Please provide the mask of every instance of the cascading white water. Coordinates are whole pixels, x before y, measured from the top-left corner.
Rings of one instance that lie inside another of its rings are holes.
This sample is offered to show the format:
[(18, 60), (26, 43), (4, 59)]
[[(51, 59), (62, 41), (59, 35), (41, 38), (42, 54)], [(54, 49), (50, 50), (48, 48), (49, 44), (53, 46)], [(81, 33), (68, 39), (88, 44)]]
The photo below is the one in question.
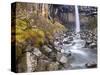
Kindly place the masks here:
[(80, 32), (80, 25), (79, 14), (78, 7), (79, 6), (75, 5), (75, 11), (76, 23), (76, 33)]
[(80, 38), (80, 32), (79, 34), (80, 30), (80, 25), (79, 12), (78, 7), (79, 6), (75, 5), (75, 15), (76, 19), (75, 17), (76, 24), (75, 33), (76, 31), (76, 36), (74, 37), (74, 41), (72, 42), (76, 42), (75, 43), (74, 47), (77, 48), (79, 48), (84, 47), (85, 43), (85, 41)]

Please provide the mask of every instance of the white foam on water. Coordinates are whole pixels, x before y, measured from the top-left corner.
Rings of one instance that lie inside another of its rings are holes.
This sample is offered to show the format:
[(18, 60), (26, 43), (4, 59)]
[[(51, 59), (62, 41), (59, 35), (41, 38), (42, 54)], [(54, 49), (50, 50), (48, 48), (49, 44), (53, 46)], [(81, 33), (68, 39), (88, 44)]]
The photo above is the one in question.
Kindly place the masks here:
[(73, 53), (78, 54), (85, 56), (87, 56), (87, 55), (84, 51), (80, 50), (79, 51), (76, 47), (72, 47), (70, 51)]

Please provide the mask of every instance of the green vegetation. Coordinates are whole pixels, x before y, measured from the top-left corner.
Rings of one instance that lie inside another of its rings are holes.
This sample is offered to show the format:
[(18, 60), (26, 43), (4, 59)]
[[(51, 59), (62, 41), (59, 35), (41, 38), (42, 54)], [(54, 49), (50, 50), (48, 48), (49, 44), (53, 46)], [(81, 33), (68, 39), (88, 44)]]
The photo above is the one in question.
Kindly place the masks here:
[(97, 16), (93, 17), (90, 16), (89, 19), (89, 28), (90, 30), (94, 30), (97, 26)]

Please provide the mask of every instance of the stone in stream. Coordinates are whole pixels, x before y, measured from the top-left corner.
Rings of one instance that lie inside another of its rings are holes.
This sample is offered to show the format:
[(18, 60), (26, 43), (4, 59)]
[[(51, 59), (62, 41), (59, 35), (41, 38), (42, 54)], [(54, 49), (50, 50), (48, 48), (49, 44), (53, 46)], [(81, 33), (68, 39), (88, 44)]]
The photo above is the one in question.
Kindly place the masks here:
[(96, 48), (97, 47), (96, 43), (92, 43), (88, 46), (91, 48)]
[(61, 53), (64, 53), (66, 51), (63, 49), (61, 49)]
[(64, 56), (62, 56), (59, 61), (63, 64), (69, 63), (68, 62), (68, 58)]
[(59, 42), (57, 41), (55, 41), (54, 44), (54, 46), (58, 46)]
[(65, 41), (68, 41), (69, 37), (67, 37), (63, 39), (63, 43)]
[(72, 56), (70, 55), (72, 54), (70, 50), (68, 50), (66, 54), (66, 57)]
[(64, 44), (70, 44), (72, 42), (68, 41), (63, 41)]
[(92, 40), (89, 39), (85, 42), (89, 44), (92, 43)]
[(85, 66), (88, 68), (96, 68), (97, 66), (98, 65), (94, 62), (88, 62), (90, 63), (86, 63)]
[(86, 40), (86, 42), (85, 47), (89, 47), (89, 46), (92, 42), (92, 40)]

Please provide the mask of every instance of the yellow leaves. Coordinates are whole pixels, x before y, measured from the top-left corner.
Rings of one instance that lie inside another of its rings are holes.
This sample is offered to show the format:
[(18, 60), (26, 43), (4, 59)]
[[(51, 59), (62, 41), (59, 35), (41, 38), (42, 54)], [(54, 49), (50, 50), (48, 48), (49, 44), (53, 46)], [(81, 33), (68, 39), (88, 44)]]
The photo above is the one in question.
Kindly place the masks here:
[(26, 36), (24, 31), (23, 33), (17, 34), (16, 37), (16, 41), (19, 42), (24, 42), (26, 40), (27, 36), (27, 34)]
[(45, 35), (43, 31), (39, 29), (32, 29), (32, 33), (31, 34), (33, 38), (35, 44), (34, 45), (34, 46), (38, 46), (39, 48), (40, 44), (43, 44), (44, 43)]
[(23, 30), (27, 28), (28, 26), (26, 21), (18, 19), (16, 19), (16, 28), (18, 29), (22, 29)]
[(45, 35), (43, 31), (37, 28), (28, 28), (27, 24), (28, 23), (22, 20), (17, 19), (16, 22), (16, 41), (19, 42), (23, 42), (28, 39), (33, 40), (33, 42), (35, 46), (40, 46), (38, 45), (44, 43), (44, 41)]
[(44, 38), (45, 35), (43, 31), (39, 29), (32, 29), (33, 32), (36, 32), (38, 37), (43, 38)]
[[(22, 33), (16, 35), (16, 39), (18, 42), (22, 42), (28, 39), (31, 39), (31, 37), (33, 41), (34, 39), (34, 43), (41, 42), (43, 42), (43, 40), (45, 37), (44, 32), (38, 29), (39, 30), (35, 29), (31, 30), (32, 29), (28, 30), (25, 30), (27, 31), (21, 32)], [(35, 32), (35, 30), (36, 30), (36, 31)]]
[(26, 36), (25, 35), (25, 31), (24, 31), (27, 27), (27, 22), (24, 21), (19, 19), (16, 19), (16, 41), (19, 42), (23, 42), (24, 41)]
[(53, 39), (53, 35), (49, 32), (46, 32), (46, 37), (49, 39), (47, 40)]

